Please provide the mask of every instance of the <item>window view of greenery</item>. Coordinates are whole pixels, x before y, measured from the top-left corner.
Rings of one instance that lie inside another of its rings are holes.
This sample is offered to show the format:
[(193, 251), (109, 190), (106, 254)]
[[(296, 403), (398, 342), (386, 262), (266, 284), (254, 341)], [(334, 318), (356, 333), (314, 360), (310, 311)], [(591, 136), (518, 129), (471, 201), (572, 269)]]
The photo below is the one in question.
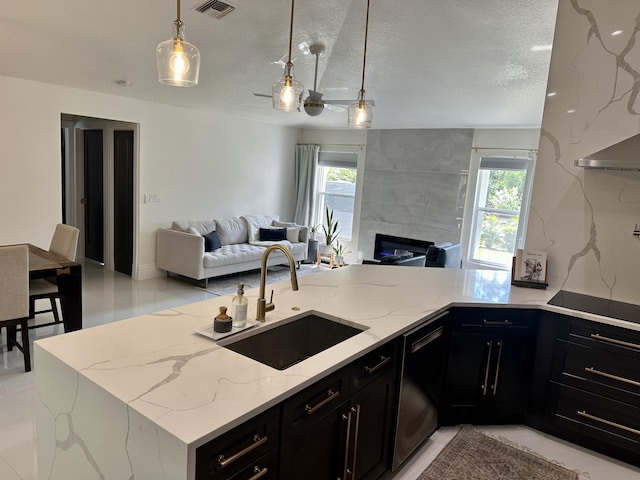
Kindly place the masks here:
[(516, 248), (516, 241), (518, 230), (518, 226), (526, 176), (526, 170), (506, 170), (482, 169), (480, 173), (478, 205), (476, 212), (476, 229), (480, 227), (479, 236), (476, 237), (474, 258), (486, 262), (507, 266), (511, 265), (511, 260)]
[(351, 168), (323, 167), (322, 178), (323, 180), (319, 189), (320, 201), (318, 207), (318, 211), (320, 218), (319, 223), (324, 223), (324, 206), (326, 206), (334, 211), (334, 217), (338, 222), (339, 237), (344, 238), (352, 238), (352, 230), (354, 206), (356, 181), (356, 169)]

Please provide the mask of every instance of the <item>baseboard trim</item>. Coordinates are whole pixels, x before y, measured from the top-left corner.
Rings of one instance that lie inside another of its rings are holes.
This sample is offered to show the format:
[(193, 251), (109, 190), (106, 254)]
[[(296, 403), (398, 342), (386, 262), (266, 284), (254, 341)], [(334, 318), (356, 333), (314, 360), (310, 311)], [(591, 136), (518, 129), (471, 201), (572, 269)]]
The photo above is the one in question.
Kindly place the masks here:
[(135, 278), (135, 280), (143, 280), (162, 277), (166, 275), (166, 271), (157, 268), (155, 264), (148, 264), (146, 265), (142, 265), (138, 266)]

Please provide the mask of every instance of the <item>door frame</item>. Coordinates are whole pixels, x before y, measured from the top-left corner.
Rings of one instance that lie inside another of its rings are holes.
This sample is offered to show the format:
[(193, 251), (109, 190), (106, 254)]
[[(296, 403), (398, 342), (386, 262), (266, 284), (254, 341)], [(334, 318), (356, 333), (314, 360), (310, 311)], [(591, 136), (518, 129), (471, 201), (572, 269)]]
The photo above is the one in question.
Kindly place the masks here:
[(66, 180), (67, 196), (67, 222), (71, 225), (77, 226), (80, 230), (80, 237), (78, 243), (78, 257), (84, 257), (84, 235), (85, 231), (83, 206), (80, 201), (84, 194), (84, 163), (83, 154), (84, 150), (82, 129), (103, 129), (103, 174), (104, 182), (103, 197), (105, 209), (104, 222), (104, 268), (109, 271), (115, 270), (114, 252), (114, 187), (116, 179), (114, 177), (114, 130), (126, 130), (133, 131), (134, 136), (133, 169), (134, 182), (133, 189), (133, 256), (132, 279), (139, 280), (138, 262), (139, 248), (140, 205), (136, 199), (140, 198), (139, 124), (128, 122), (80, 116), (62, 114), (60, 127), (68, 129), (67, 168), (68, 176)]

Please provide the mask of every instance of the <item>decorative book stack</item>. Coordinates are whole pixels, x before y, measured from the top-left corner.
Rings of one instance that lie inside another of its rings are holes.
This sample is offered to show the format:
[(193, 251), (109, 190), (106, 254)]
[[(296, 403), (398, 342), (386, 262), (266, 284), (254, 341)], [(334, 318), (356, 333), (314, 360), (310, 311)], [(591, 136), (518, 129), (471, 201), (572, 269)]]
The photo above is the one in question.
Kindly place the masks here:
[(512, 285), (544, 289), (549, 285), (546, 281), (547, 263), (547, 252), (527, 249), (516, 249), (516, 255), (513, 259), (512, 268), (512, 278), (511, 283)]

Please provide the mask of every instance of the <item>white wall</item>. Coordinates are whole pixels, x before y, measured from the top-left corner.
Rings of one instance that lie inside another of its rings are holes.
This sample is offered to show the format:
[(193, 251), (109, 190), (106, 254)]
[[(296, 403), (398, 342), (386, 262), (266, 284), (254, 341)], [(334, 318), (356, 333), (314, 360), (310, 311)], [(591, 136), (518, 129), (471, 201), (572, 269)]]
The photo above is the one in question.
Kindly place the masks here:
[[(0, 102), (3, 114), (0, 124), (0, 143), (3, 147), (0, 168), (0, 244), (28, 242), (47, 247), (55, 226), (61, 219), (60, 139), (61, 113), (123, 121), (139, 124), (139, 187), (137, 200), (138, 218), (135, 274), (146, 277), (158, 274), (155, 268), (155, 232), (158, 227), (168, 226), (173, 219), (205, 219), (249, 213), (279, 213), (283, 219), (293, 218), (293, 161), (297, 130), (132, 99), (0, 76)], [(146, 192), (160, 194), (160, 203), (143, 204), (141, 195)]]

